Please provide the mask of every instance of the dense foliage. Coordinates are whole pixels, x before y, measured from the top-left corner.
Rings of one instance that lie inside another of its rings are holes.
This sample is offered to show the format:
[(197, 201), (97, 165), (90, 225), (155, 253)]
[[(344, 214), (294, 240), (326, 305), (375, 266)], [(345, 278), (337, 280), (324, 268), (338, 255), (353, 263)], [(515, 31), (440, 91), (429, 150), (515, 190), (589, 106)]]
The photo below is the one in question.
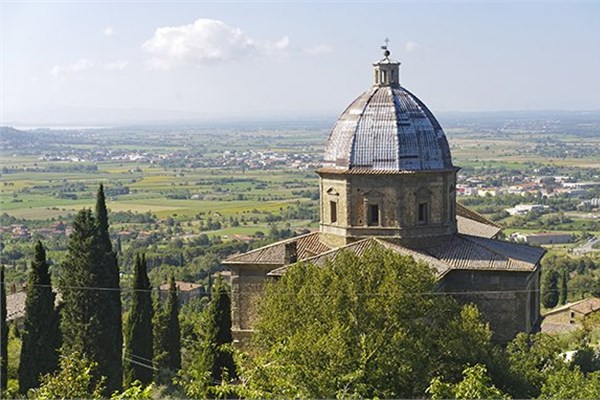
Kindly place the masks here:
[(97, 360), (99, 364), (99, 371), (107, 377), (106, 386), (109, 393), (116, 390), (120, 390), (122, 386), (122, 349), (123, 345), (122, 322), (122, 310), (120, 292), (120, 277), (116, 254), (113, 250), (109, 233), (108, 212), (105, 199), (103, 184), (99, 185), (95, 210), (97, 237), (97, 257), (98, 283), (97, 287), (106, 289), (99, 292), (102, 307), (98, 311), (97, 316), (103, 329), (98, 334), (98, 338), (103, 349), (103, 353)]
[(6, 299), (5, 276), (5, 269), (3, 263), (0, 267), (0, 396), (7, 389), (8, 371), (8, 333), (7, 316)]
[(543, 306), (547, 308), (553, 308), (558, 304), (559, 300), (559, 293), (558, 286), (559, 276), (558, 272), (554, 271), (549, 271), (548, 273), (544, 274), (542, 278), (541, 289), (541, 297)]
[(327, 398), (357, 396), (361, 397), (410, 398), (422, 396), (433, 377), (456, 381), (466, 365), (494, 362), (494, 352), (489, 327), (480, 321), (477, 309), (469, 306), (461, 309), (451, 298), (434, 293), (435, 280), (430, 267), (407, 256), (399, 256), (386, 249), (370, 250), (361, 257), (349, 253), (341, 254), (324, 267), (307, 264), (294, 265), (280, 281), (268, 287), (255, 337), (256, 351), (263, 353), (252, 373), (251, 385), (273, 396)]
[(179, 322), (179, 302), (177, 292), (177, 288), (174, 277), (171, 276), (167, 299), (165, 307), (161, 307), (160, 301), (155, 309), (155, 314), (153, 322), (154, 326), (154, 353), (155, 381), (160, 382), (168, 382), (172, 376), (181, 369), (181, 334)]
[(98, 364), (97, 373), (106, 377), (106, 389), (107, 393), (120, 389), (122, 381), (122, 334), (119, 271), (108, 233), (107, 213), (101, 185), (98, 195), (95, 217), (89, 209), (82, 209), (75, 217), (73, 224), (73, 231), (69, 238), (67, 256), (62, 266), (59, 287), (63, 295), (64, 306), (61, 317), (61, 331), (63, 335), (63, 353), (68, 354), (75, 351), (85, 355)]
[(210, 375), (213, 382), (219, 383), (223, 378), (225, 372), (229, 378), (235, 378), (236, 372), (231, 346), (233, 339), (231, 329), (231, 298), (227, 286), (220, 276), (213, 287), (211, 295), (211, 300), (207, 309), (207, 316), (205, 332), (205, 340), (207, 344), (207, 349), (205, 356), (210, 366)]
[(126, 327), (125, 338), (125, 349), (123, 369), (124, 369), (124, 387), (130, 387), (136, 380), (145, 385), (152, 383), (153, 373), (152, 365), (153, 355), (153, 330), (152, 326), (153, 308), (151, 293), (151, 289), (146, 270), (146, 261), (144, 255), (137, 255), (134, 270), (134, 282), (131, 309)]
[(83, 353), (74, 352), (68, 355), (62, 355), (59, 362), (60, 366), (58, 371), (53, 374), (48, 374), (42, 377), (39, 389), (31, 391), (31, 398), (38, 400), (67, 399), (94, 399), (101, 398), (105, 390), (105, 377), (98, 377), (97, 371), (98, 363), (89, 360)]
[(30, 389), (38, 386), (42, 375), (54, 372), (58, 365), (58, 349), (61, 343), (58, 314), (55, 308), (55, 295), (52, 290), (51, 281), (45, 250), (42, 243), (38, 241), (35, 246), (35, 257), (31, 265), (27, 287), (27, 297), (25, 307), (25, 317), (21, 339), (22, 343), (19, 368), (19, 389), (21, 393), (26, 393)]

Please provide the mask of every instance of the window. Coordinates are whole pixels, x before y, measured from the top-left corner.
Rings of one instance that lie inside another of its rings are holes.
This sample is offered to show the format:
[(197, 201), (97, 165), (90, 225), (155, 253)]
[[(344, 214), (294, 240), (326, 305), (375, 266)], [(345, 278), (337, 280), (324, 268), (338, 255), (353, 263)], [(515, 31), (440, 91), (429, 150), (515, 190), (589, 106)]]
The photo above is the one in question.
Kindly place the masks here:
[(331, 223), (336, 223), (337, 221), (337, 203), (334, 201), (330, 201), (330, 219)]
[(379, 206), (376, 204), (369, 204), (368, 207), (368, 214), (367, 218), (369, 226), (379, 225)]
[(418, 208), (418, 222), (421, 224), (427, 224), (428, 222), (428, 203), (419, 203)]

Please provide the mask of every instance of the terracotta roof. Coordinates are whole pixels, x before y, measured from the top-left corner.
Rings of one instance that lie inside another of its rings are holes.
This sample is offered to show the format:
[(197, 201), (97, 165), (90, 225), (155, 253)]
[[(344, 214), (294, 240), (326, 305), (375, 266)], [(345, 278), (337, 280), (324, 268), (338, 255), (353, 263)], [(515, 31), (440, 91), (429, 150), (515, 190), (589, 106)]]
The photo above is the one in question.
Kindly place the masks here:
[(595, 297), (585, 299), (581, 301), (574, 304), (570, 307), (572, 310), (582, 314), (587, 315), (592, 312), (596, 311), (600, 309), (600, 299)]
[[(330, 250), (314, 257), (303, 260), (318, 265), (324, 265), (327, 260), (334, 260), (341, 251), (348, 251), (360, 255), (367, 249), (373, 246), (382, 246), (403, 255), (411, 255), (417, 260), (430, 264), (437, 272), (438, 276), (442, 276), (454, 269), (466, 270), (522, 271), (526, 272), (535, 270), (545, 250), (540, 248), (492, 239), (458, 234), (444, 239), (437, 240), (433, 243), (423, 246), (416, 247), (404, 245), (398, 239), (369, 238)], [(280, 276), (284, 274), (288, 266), (283, 266), (270, 272), (270, 276)]]
[(600, 309), (600, 298), (594, 297), (589, 298), (566, 304), (560, 307), (551, 310), (545, 313), (544, 316), (555, 314), (569, 309), (577, 312), (581, 314), (587, 315), (592, 312), (596, 311)]
[(321, 237), (319, 232), (314, 232), (308, 234), (274, 243), (248, 252), (231, 256), (224, 261), (225, 264), (231, 263), (252, 264), (268, 264), (281, 265), (285, 264), (285, 246), (289, 243), (296, 243), (297, 260), (303, 260), (325, 252), (332, 248), (321, 241)]
[[(178, 290), (183, 292), (190, 291), (203, 288), (203, 286), (199, 284), (188, 282), (180, 281), (176, 281), (175, 283)], [(160, 285), (159, 290), (164, 291), (168, 291), (170, 288), (170, 283), (167, 282)]]

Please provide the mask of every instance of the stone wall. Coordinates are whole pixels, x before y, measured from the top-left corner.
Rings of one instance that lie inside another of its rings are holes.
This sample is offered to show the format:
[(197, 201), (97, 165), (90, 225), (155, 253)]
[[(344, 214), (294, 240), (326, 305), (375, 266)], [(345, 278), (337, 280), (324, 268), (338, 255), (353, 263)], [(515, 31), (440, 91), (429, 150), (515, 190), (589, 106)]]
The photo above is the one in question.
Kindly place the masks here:
[(249, 264), (230, 264), (232, 272), (231, 282), (232, 298), (232, 329), (235, 338), (237, 332), (242, 332), (249, 331), (253, 329), (257, 319), (259, 307), (259, 303), (263, 295), (266, 281), (272, 278), (267, 277), (267, 273), (279, 266), (275, 265), (269, 265), (265, 266)]
[(485, 320), (489, 322), (494, 335), (494, 340), (504, 344), (511, 340), (520, 332), (532, 333), (539, 330), (540, 315), (539, 300), (539, 267), (537, 271), (531, 272), (460, 270), (450, 271), (440, 282), (439, 290), (452, 294), (462, 304), (473, 303), (477, 306)]
[[(448, 235), (456, 232), (455, 189), (455, 170), (433, 174), (427, 173), (387, 174), (378, 175), (368, 174), (361, 175), (321, 173), (320, 185), (321, 195), (321, 232), (351, 238), (373, 236), (422, 237)], [(370, 210), (371, 205), (377, 206), (379, 214), (377, 223), (371, 223)], [(425, 220), (419, 220), (419, 204), (426, 204)], [(332, 201), (336, 204), (337, 216), (332, 218)]]

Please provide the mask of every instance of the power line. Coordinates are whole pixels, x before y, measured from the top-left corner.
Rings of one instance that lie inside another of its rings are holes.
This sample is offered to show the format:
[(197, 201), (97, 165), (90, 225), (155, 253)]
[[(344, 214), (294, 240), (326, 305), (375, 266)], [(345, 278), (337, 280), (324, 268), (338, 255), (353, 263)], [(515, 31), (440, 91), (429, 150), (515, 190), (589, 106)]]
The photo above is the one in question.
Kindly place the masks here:
[[(403, 291), (401, 294), (442, 296), (447, 295), (499, 294), (506, 293), (537, 293), (543, 291), (540, 289), (506, 289), (502, 290), (483, 290), (461, 291), (442, 291), (444, 290), (419, 292), (411, 291)], [(159, 289), (155, 288), (149, 289), (121, 288), (114, 288), (87, 286), (66, 286), (60, 285), (59, 288), (77, 290), (115, 291), (124, 292), (150, 292), (169, 293), (170, 289)], [(390, 296), (391, 294), (375, 292), (354, 292), (353, 295), (370, 296)], [(325, 292), (314, 292), (314, 294), (324, 297), (338, 292), (327, 291)], [(256, 294), (260, 292), (256, 291), (250, 291), (240, 290), (232, 294)], [(33, 284), (36, 287), (54, 287), (51, 285)], [(278, 292), (278, 294), (296, 295), (297, 292), (284, 293)], [(561, 289), (553, 289), (546, 292), (559, 292)]]
[(123, 359), (146, 368), (151, 369), (155, 371), (160, 371), (160, 369), (154, 367), (154, 366), (142, 363), (134, 360), (128, 357), (124, 356), (123, 355)]

